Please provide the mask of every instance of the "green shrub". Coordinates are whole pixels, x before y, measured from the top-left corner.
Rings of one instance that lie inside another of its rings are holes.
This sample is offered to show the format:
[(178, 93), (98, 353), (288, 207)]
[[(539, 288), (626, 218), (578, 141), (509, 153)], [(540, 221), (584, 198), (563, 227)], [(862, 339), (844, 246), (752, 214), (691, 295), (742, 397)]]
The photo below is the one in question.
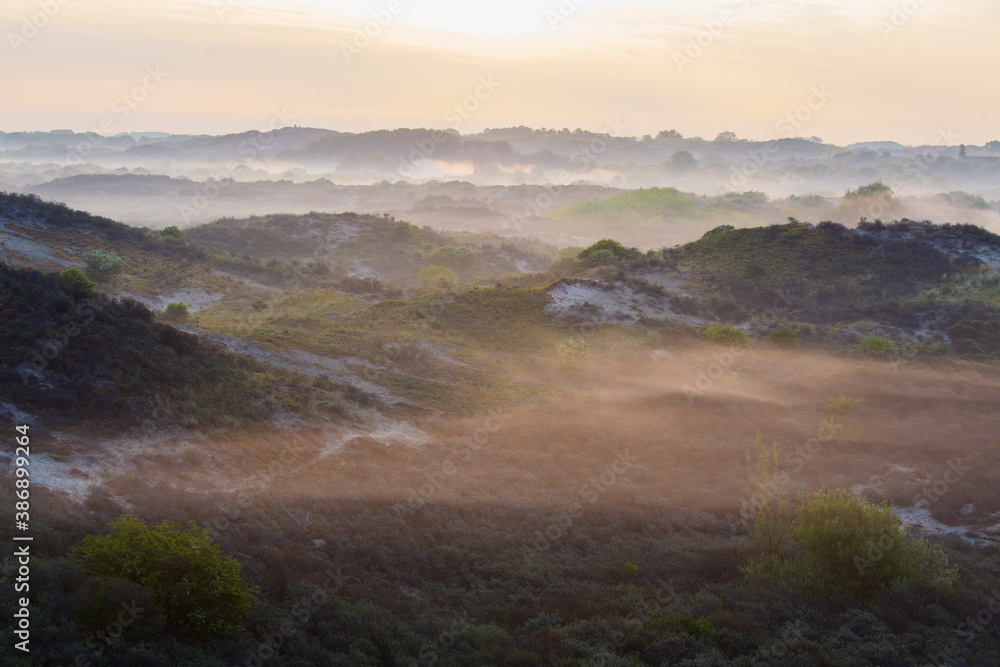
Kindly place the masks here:
[(730, 224), (723, 224), (725, 225), (720, 225), (710, 230), (704, 234), (702, 238), (708, 237), (714, 235), (720, 234), (726, 232), (735, 230), (734, 226)]
[(630, 562), (626, 562), (623, 567), (623, 571), (626, 577), (635, 577), (638, 573), (638, 567)]
[(718, 344), (736, 347), (748, 347), (751, 343), (751, 339), (746, 332), (729, 325), (713, 324), (706, 329), (705, 333), (706, 337), (710, 342)]
[(434, 265), (430, 265), (419, 269), (417, 283), (422, 287), (433, 289), (440, 288), (445, 288), (456, 285), (459, 281), (458, 277), (454, 270), (446, 266)]
[(164, 312), (164, 319), (173, 322), (186, 322), (189, 316), (189, 305), (182, 302), (170, 302), (167, 306)]
[(861, 351), (871, 354), (880, 355), (895, 354), (899, 354), (899, 348), (887, 337), (879, 336), (873, 334), (863, 339), (858, 348)]
[(845, 194), (845, 199), (851, 199), (878, 196), (887, 197), (892, 197), (894, 193), (891, 188), (880, 181), (861, 186), (854, 190), (848, 190)]
[(268, 308), (267, 302), (259, 298), (254, 300), (251, 304), (252, 309), (256, 312), (260, 312)]
[(86, 291), (90, 291), (95, 287), (96, 283), (89, 280), (81, 270), (77, 268), (71, 268), (64, 271), (60, 274), (61, 279), (72, 287), (81, 289)]
[(176, 226), (169, 226), (160, 230), (160, 234), (165, 237), (176, 238), (181, 238), (182, 234), (181, 230)]
[(769, 339), (773, 345), (781, 349), (796, 349), (798, 346), (798, 334), (792, 331), (785, 329), (771, 332)]
[(702, 616), (696, 617), (688, 613), (682, 612), (673, 612), (663, 617), (667, 623), (678, 627), (693, 635), (700, 636), (708, 636), (717, 632), (711, 622), (706, 618)]
[(184, 640), (204, 640), (230, 633), (239, 627), (255, 599), (256, 589), (245, 585), (240, 581), (241, 565), (234, 558), (225, 556), (203, 529), (193, 524), (185, 531), (180, 525), (164, 521), (151, 528), (134, 516), (121, 516), (113, 523), (111, 533), (105, 536), (87, 535), (75, 550), (85, 570), (94, 576), (122, 578), (140, 584), (162, 612), (168, 632)]
[(823, 408), (823, 412), (827, 414), (835, 414), (857, 410), (859, 404), (857, 400), (841, 394), (839, 397)]
[(888, 503), (873, 504), (848, 491), (821, 489), (801, 497), (792, 522), (790, 548), (781, 553), (757, 552), (750, 560), (743, 573), (750, 581), (774, 580), (790, 584), (808, 598), (823, 599), (835, 594), (845, 594), (862, 603), (870, 603), (895, 582), (906, 581), (930, 593), (939, 594), (959, 589), (957, 573), (948, 567), (947, 558), (939, 548), (913, 538)]
[(92, 250), (86, 254), (86, 264), (85, 273), (88, 278), (98, 283), (110, 283), (124, 270), (127, 262), (124, 258), (111, 253), (98, 250)]

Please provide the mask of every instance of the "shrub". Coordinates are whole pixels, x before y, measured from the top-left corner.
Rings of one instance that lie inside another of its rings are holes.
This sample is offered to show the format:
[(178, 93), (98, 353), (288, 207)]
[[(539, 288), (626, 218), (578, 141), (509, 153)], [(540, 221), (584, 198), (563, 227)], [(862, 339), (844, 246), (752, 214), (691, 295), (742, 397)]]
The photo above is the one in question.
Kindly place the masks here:
[(839, 397), (826, 406), (823, 410), (824, 413), (829, 414), (835, 414), (857, 410), (858, 406), (858, 401), (850, 397), (841, 394)]
[(459, 280), (457, 275), (454, 270), (446, 266), (434, 265), (429, 265), (418, 270), (418, 285), (427, 288), (446, 288), (457, 284)]
[(882, 355), (899, 353), (899, 348), (887, 337), (879, 336), (873, 334), (863, 339), (858, 348), (861, 351), (871, 354)]
[(268, 308), (267, 302), (259, 298), (254, 300), (251, 304), (252, 309), (256, 312), (260, 312)]
[(888, 503), (873, 504), (848, 491), (821, 489), (802, 496), (794, 511), (789, 548), (777, 553), (765, 550), (756, 550), (742, 571), (749, 581), (789, 583), (802, 594), (815, 599), (823, 599), (835, 594), (844, 594), (862, 603), (871, 603), (895, 582), (906, 581), (935, 595), (959, 589), (956, 571), (949, 568), (943, 551), (911, 536)]
[(845, 194), (845, 198), (849, 199), (878, 196), (887, 197), (892, 197), (894, 193), (891, 188), (880, 181), (875, 182), (859, 187), (854, 190), (848, 190)]
[(638, 573), (638, 567), (630, 562), (626, 562), (623, 567), (624, 574), (628, 577), (635, 577)]
[(584, 266), (593, 267), (611, 264), (623, 259), (637, 258), (641, 255), (640, 251), (636, 248), (626, 246), (612, 239), (602, 239), (579, 252), (578, 258), (583, 262)]
[(706, 329), (706, 337), (710, 342), (723, 345), (738, 347), (746, 347), (751, 344), (751, 340), (748, 334), (744, 331), (729, 325), (713, 324)]
[(773, 345), (781, 349), (794, 349), (798, 347), (798, 334), (792, 331), (783, 329), (771, 333), (769, 337), (770, 340)]
[(186, 322), (189, 316), (189, 305), (182, 302), (170, 302), (167, 306), (164, 312), (164, 319), (173, 322)]
[(127, 263), (125, 258), (106, 252), (99, 250), (92, 250), (86, 254), (86, 264), (85, 273), (87, 277), (98, 283), (108, 283), (113, 281), (124, 269)]
[(587, 342), (581, 338), (566, 338), (559, 342), (557, 346), (557, 352), (561, 364), (565, 366), (577, 366), (582, 364), (589, 360), (590, 354), (590, 348)]
[(77, 268), (71, 268), (64, 271), (60, 275), (61, 279), (69, 285), (73, 287), (86, 291), (90, 291), (95, 287), (96, 283), (88, 280), (84, 273)]
[(165, 237), (176, 238), (181, 238), (182, 234), (181, 230), (176, 226), (169, 226), (160, 230), (160, 234)]
[(704, 234), (702, 238), (723, 233), (726, 232), (735, 230), (734, 226), (730, 224), (723, 224), (725, 225), (720, 225), (710, 230)]
[(256, 589), (245, 585), (240, 581), (241, 566), (234, 558), (225, 556), (204, 530), (192, 523), (186, 531), (179, 525), (165, 521), (151, 528), (134, 516), (122, 516), (113, 523), (111, 533), (105, 536), (87, 535), (76, 550), (85, 570), (94, 576), (123, 578), (142, 585), (162, 612), (168, 632), (187, 640), (202, 640), (229, 633), (240, 626), (255, 598)]

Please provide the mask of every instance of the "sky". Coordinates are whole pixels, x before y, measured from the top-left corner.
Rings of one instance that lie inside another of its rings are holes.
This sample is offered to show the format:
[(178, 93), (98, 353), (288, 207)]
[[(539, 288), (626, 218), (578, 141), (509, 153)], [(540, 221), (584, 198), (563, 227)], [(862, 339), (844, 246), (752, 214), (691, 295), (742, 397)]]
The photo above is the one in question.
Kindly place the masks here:
[(0, 7), (0, 130), (153, 131), (218, 134), (294, 124), (347, 131), (410, 127), (453, 128), (465, 133), (516, 125), (593, 130), (639, 137), (667, 129), (711, 139), (724, 130), (757, 141), (788, 136), (820, 137), (830, 143), (889, 140), (906, 144), (965, 143), (976, 145), (1000, 138), (995, 109), (1000, 108), (1000, 42), (994, 36), (1000, 21), (1000, 3), (995, 0), (746, 0), (503, 0), (497, 3), (468, 0), (4, 0)]

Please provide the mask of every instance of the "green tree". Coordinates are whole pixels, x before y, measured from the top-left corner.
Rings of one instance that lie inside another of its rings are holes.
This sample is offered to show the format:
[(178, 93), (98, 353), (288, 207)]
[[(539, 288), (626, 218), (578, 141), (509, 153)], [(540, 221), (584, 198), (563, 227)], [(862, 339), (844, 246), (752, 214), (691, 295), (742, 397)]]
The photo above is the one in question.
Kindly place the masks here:
[(90, 291), (95, 287), (95, 283), (89, 280), (81, 270), (77, 268), (71, 268), (64, 271), (60, 274), (61, 279), (72, 287), (81, 289), (85, 291)]
[(164, 319), (173, 322), (184, 322), (188, 320), (189, 316), (189, 305), (182, 302), (170, 302), (167, 306), (164, 312)]
[(671, 157), (671, 165), (673, 169), (680, 171), (688, 171), (697, 169), (697, 162), (690, 152), (681, 150), (675, 153)]
[(86, 254), (86, 262), (85, 273), (88, 278), (98, 283), (110, 283), (124, 270), (127, 263), (125, 259), (112, 253), (106, 252), (99, 250), (92, 250)]
[(159, 232), (163, 236), (173, 238), (181, 238), (182, 234), (181, 230), (176, 226), (169, 226), (164, 228)]
[(146, 590), (161, 612), (168, 632), (185, 640), (202, 640), (230, 633), (241, 625), (256, 596), (257, 589), (243, 584), (240, 579), (241, 567), (236, 559), (224, 555), (219, 546), (213, 543), (204, 530), (193, 523), (185, 530), (178, 524), (165, 521), (152, 528), (133, 516), (124, 515), (115, 520), (107, 536), (87, 535), (76, 550), (84, 569), (93, 576), (122, 578), (139, 584)]
[(705, 331), (706, 338), (713, 343), (736, 347), (748, 347), (752, 341), (747, 333), (730, 325), (714, 324), (708, 327)]

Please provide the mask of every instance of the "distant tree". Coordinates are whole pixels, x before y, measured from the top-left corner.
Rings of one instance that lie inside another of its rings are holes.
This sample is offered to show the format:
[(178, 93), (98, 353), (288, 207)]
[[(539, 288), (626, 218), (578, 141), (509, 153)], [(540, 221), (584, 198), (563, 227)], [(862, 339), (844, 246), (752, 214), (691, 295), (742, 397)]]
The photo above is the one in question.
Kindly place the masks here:
[(657, 134), (657, 139), (679, 139), (683, 138), (681, 134), (674, 129), (661, 131)]
[(618, 260), (637, 257), (642, 254), (637, 248), (627, 247), (612, 239), (603, 239), (580, 251), (578, 258), (588, 266), (598, 266), (613, 263)]
[(723, 131), (717, 135), (714, 141), (719, 142), (734, 142), (738, 140), (737, 136), (734, 132), (730, 131)]
[(174, 238), (181, 238), (182, 234), (181, 230), (176, 226), (169, 226), (164, 228), (159, 232), (162, 236)]
[(458, 277), (454, 270), (446, 266), (434, 265), (430, 265), (419, 269), (417, 283), (421, 286), (427, 288), (444, 288), (455, 285), (459, 282)]
[(854, 190), (848, 190), (845, 194), (845, 198), (850, 199), (870, 197), (892, 197), (894, 194), (891, 188), (880, 181), (875, 182), (859, 187)]
[(1000, 151), (1000, 141), (994, 140), (986, 143), (985, 146), (986, 148), (992, 151)]
[(189, 305), (182, 302), (170, 302), (167, 306), (164, 312), (164, 319), (173, 322), (181, 323), (186, 321), (189, 317)]
[(147, 591), (162, 613), (168, 632), (184, 640), (204, 640), (227, 634), (240, 627), (258, 591), (241, 583), (241, 566), (237, 560), (224, 554), (203, 529), (193, 524), (185, 531), (180, 525), (164, 521), (152, 528), (133, 516), (122, 516), (114, 522), (110, 533), (104, 536), (87, 535), (76, 550), (84, 569), (93, 576), (122, 578), (138, 583)]
[(86, 254), (86, 262), (85, 273), (87, 277), (98, 283), (109, 283), (122, 273), (127, 263), (125, 259), (112, 253), (106, 252), (99, 250), (92, 250)]
[(691, 153), (687, 151), (678, 151), (671, 156), (671, 165), (675, 170), (682, 171), (689, 171), (697, 169), (697, 162)]
[(959, 148), (959, 158), (963, 158), (967, 157), (967, 149), (966, 145), (962, 144)]
[(62, 280), (73, 287), (88, 291), (92, 290), (95, 286), (95, 283), (87, 279), (84, 273), (79, 268), (71, 268), (62, 272), (60, 276)]

